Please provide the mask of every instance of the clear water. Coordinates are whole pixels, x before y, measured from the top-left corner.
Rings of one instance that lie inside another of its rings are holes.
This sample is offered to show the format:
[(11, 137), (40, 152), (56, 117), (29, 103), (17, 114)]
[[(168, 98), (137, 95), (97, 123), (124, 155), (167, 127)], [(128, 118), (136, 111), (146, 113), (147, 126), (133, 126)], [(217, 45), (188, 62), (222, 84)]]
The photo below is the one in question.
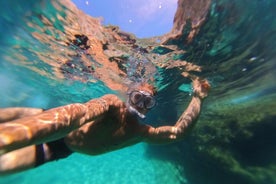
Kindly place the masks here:
[(93, 157), (79, 154), (74, 154), (68, 158), (44, 165), (36, 169), (17, 174), (7, 177), (1, 179), (1, 183), (35, 183), (39, 180), (39, 183), (93, 183), (99, 184), (108, 182), (109, 183), (158, 183), (162, 182), (171, 183), (181, 183), (185, 182), (181, 176), (177, 166), (172, 163), (149, 157), (146, 152), (146, 146), (142, 144), (138, 144), (128, 149), (116, 151), (108, 154)]
[[(204, 71), (201, 75), (208, 78), (212, 85), (212, 90), (205, 102), (201, 116), (193, 132), (185, 141), (176, 144), (160, 146), (147, 145), (143, 143), (117, 151), (98, 156), (87, 156), (76, 153), (65, 159), (45, 164), (37, 168), (8, 176), (0, 177), (0, 183), (134, 183), (145, 183), (149, 184), (162, 183), (174, 184), (181, 183), (231, 183), (235, 180), (239, 183), (275, 183), (276, 164), (275, 131), (275, 104), (276, 88), (275, 35), (276, 29), (275, 12), (276, 8), (275, 1), (264, 0), (260, 1), (228, 1), (213, 1), (209, 19), (198, 35), (194, 43), (184, 48), (187, 52), (181, 59), (193, 62), (204, 67)], [(33, 0), (25, 1), (1, 1), (0, 34), (0, 107), (17, 106), (26, 106), (48, 108), (75, 102), (83, 102), (107, 93), (118, 93), (106, 86), (101, 80), (86, 73), (77, 71), (68, 75), (66, 79), (58, 77), (55, 67), (55, 62), (60, 62), (64, 59), (72, 59), (72, 53), (80, 52), (66, 45), (64, 41), (68, 35), (64, 35), (64, 30), (73, 24), (71, 19), (67, 22), (61, 21), (60, 17), (67, 18), (66, 8), (54, 1)], [(178, 71), (171, 70), (167, 71), (159, 71), (159, 82), (158, 107), (151, 112), (146, 120), (153, 125), (173, 124), (189, 100), (189, 93), (187, 87), (187, 81), (180, 77)], [(45, 17), (50, 21), (48, 25), (41, 21), (40, 17)], [(81, 59), (73, 58), (77, 62), (81, 63)], [(94, 65), (98, 64), (90, 58)], [(79, 19), (79, 23), (85, 22)], [(73, 77), (80, 79), (75, 81)]]

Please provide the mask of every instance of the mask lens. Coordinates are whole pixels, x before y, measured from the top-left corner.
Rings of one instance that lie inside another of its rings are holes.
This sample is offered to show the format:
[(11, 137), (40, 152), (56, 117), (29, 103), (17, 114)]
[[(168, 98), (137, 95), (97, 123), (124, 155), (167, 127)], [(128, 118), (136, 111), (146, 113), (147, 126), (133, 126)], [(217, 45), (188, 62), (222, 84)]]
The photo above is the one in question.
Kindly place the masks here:
[(150, 96), (146, 96), (144, 99), (144, 105), (146, 109), (150, 109), (154, 107), (155, 105), (155, 99), (154, 98)]
[(142, 100), (143, 96), (143, 94), (139, 93), (141, 92), (135, 91), (131, 93), (130, 98), (131, 102), (135, 105), (140, 101)]

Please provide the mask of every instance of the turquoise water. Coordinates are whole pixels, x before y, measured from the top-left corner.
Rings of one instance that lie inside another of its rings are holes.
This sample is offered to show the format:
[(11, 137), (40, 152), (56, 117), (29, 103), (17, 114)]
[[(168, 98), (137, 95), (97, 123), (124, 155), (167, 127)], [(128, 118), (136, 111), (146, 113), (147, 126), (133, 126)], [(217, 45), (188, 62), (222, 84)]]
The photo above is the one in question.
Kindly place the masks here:
[[(141, 143), (124, 149), (98, 156), (87, 156), (76, 153), (65, 159), (45, 164), (37, 168), (8, 176), (1, 176), (0, 183), (101, 183), (142, 183), (153, 184), (158, 183), (179, 184), (189, 183), (193, 184), (220, 183), (252, 183), (271, 184), (276, 183), (275, 172), (276, 174), (275, 121), (276, 115), (275, 110), (276, 88), (275, 35), (276, 29), (275, 12), (276, 8), (275, 1), (264, 0), (260, 1), (223, 1), (213, 1), (208, 19), (192, 44), (180, 47), (188, 51), (179, 58), (184, 60), (191, 61), (205, 68), (199, 75), (206, 77), (211, 82), (212, 90), (204, 104), (201, 116), (193, 132), (184, 141), (170, 145), (154, 146)], [(40, 107), (45, 109), (76, 102), (84, 102), (92, 98), (98, 97), (104, 94), (117, 92), (109, 88), (96, 76), (91, 76), (88, 72), (84, 72), (81, 64), (84, 59), (79, 57), (75, 57), (76, 53), (91, 61), (94, 66), (99, 66), (97, 62), (82, 53), (77, 49), (64, 43), (67, 39), (64, 30), (73, 25), (71, 19), (65, 22), (69, 16), (67, 8), (54, 1), (29, 1), (23, 2), (18, 0), (11, 2), (0, 2), (1, 13), (0, 22), (0, 79), (1, 83), (0, 96), (0, 107), (19, 106)], [(190, 83), (179, 75), (182, 71), (172, 70), (165, 71), (160, 69), (157, 76), (159, 89), (158, 98), (158, 105), (148, 116), (146, 120), (151, 125), (173, 124), (186, 106), (190, 98)], [(75, 71), (68, 74), (66, 78), (59, 78), (54, 64), (64, 61), (63, 59), (71, 60), (80, 67)], [(45, 17), (50, 21), (49, 25), (42, 21), (40, 17)], [(75, 14), (71, 12), (70, 16), (74, 18)]]
[(68, 158), (44, 165), (36, 169), (27, 171), (23, 173), (16, 174), (11, 177), (2, 178), (0, 183), (23, 183), (21, 184), (35, 183), (39, 180), (39, 183), (93, 183), (99, 184), (108, 182), (109, 183), (158, 183), (162, 182), (171, 183), (183, 183), (186, 181), (180, 176), (181, 170), (172, 163), (147, 156), (146, 149), (146, 145), (142, 144), (138, 144), (130, 148), (113, 152), (108, 154), (92, 157), (79, 154), (74, 154)]

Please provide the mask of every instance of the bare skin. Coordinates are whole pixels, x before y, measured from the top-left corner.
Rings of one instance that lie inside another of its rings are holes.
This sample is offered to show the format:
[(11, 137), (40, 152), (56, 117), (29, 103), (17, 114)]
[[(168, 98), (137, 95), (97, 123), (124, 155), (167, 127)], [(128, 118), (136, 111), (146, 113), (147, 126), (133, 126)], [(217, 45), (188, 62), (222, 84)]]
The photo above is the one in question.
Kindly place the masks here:
[[(1, 121), (6, 123), (0, 123), (0, 174), (10, 173), (31, 168), (36, 166), (35, 144), (43, 144), (45, 161), (51, 161), (51, 154), (48, 149), (47, 142), (63, 138), (66, 145), (71, 151), (93, 155), (101, 154), (126, 147), (140, 142), (144, 142), (158, 144), (164, 144), (182, 140), (194, 124), (199, 115), (202, 101), (207, 95), (210, 86), (206, 80), (195, 79), (193, 82), (194, 93), (191, 101), (188, 107), (182, 114), (177, 122), (172, 126), (153, 127), (146, 124), (140, 124), (138, 118), (130, 112), (128, 106), (115, 95), (106, 95), (100, 98), (92, 100), (84, 104), (72, 104), (44, 111), (40, 109), (29, 109), (31, 114), (26, 113), (29, 108), (24, 108), (15, 113), (9, 115), (8, 111), (13, 109), (4, 109), (0, 110)], [(140, 86), (138, 90), (142, 90), (154, 95), (152, 89), (145, 86)], [(144, 114), (149, 110), (136, 107), (140, 113)], [(10, 122), (6, 122), (2, 112), (6, 113), (6, 119)]]

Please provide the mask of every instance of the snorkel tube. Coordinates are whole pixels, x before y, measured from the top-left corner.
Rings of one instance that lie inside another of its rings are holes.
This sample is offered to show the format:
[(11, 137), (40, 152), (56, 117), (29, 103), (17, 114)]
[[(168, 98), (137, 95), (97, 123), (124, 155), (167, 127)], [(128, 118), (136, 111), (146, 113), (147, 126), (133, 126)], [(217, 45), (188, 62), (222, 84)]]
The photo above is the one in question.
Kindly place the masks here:
[(132, 106), (128, 104), (128, 107), (127, 107), (130, 113), (136, 115), (142, 119), (144, 119), (146, 116), (145, 115), (141, 113), (133, 107)]

